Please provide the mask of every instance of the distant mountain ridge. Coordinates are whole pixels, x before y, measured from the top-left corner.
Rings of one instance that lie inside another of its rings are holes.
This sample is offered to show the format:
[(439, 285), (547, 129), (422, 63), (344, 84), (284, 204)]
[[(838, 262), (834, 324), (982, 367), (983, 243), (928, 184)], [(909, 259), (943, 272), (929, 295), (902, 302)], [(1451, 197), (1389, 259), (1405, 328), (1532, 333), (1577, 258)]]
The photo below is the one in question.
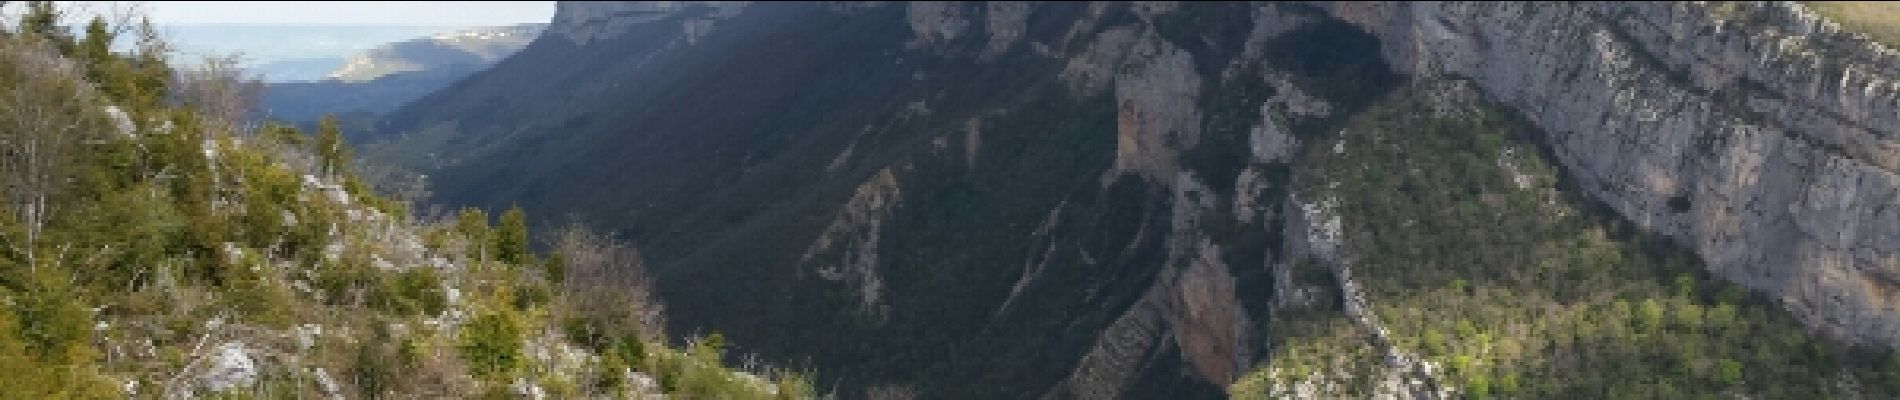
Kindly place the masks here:
[[(321, 79), (350, 55), (390, 43), (466, 28), (461, 26), (363, 25), (203, 24), (169, 24), (159, 26), (160, 32), (179, 48), (171, 61), (182, 64), (195, 64), (200, 56), (238, 54), (243, 65), (268, 83)], [(133, 38), (128, 35), (120, 38), (119, 47), (130, 46)]]
[(272, 118), (291, 121), (309, 121), (326, 114), (381, 114), (450, 84), (459, 79), (483, 69), (523, 48), (538, 37), (547, 24), (523, 24), (508, 26), (475, 28), (436, 33), (425, 37), (387, 44), (349, 57), (321, 80), (273, 83), (264, 98), (264, 106)]
[(521, 24), (511, 26), (475, 28), (451, 32), (438, 33), (427, 37), (389, 44), (349, 57), (342, 66), (330, 73), (325, 79), (347, 82), (365, 82), (389, 75), (407, 72), (435, 70), (463, 66), (486, 66), (514, 53), (533, 41), (547, 24)]

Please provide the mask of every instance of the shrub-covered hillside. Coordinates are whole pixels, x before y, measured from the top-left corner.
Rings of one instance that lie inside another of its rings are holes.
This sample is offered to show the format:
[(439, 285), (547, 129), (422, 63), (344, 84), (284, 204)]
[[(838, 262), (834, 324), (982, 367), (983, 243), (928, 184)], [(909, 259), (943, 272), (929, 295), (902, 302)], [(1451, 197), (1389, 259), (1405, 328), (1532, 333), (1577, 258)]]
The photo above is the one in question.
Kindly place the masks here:
[[(715, 334), (675, 348), (658, 335), (659, 306), (646, 298), (638, 253), (622, 242), (575, 227), (547, 237), (551, 254), (534, 253), (526, 217), (515, 209), (496, 220), (473, 208), (448, 219), (411, 216), (403, 203), (377, 196), (358, 178), (335, 122), (323, 124), (316, 134), (246, 119), (246, 91), (255, 85), (227, 68), (179, 70), (165, 64), (165, 46), (148, 25), (118, 27), (96, 18), (81, 34), (68, 34), (52, 2), (3, 5), (11, 26), (0, 26), (0, 245), (0, 398), (238, 397), (291, 398), (643, 397), (652, 394), (679, 394), (694, 398), (810, 397), (813, 390), (794, 374), (722, 367), (723, 341)], [(120, 52), (109, 47), (114, 31), (138, 35), (136, 49)]]
[(1900, 360), (1886, 350), (1853, 348), (1807, 332), (1792, 315), (1765, 297), (1708, 275), (1689, 252), (1663, 238), (1641, 232), (1577, 196), (1533, 139), (1531, 127), (1494, 105), (1484, 103), (1467, 82), (1440, 81), (1399, 90), (1349, 122), (1339, 135), (1305, 146), (1306, 162), (1294, 172), (1296, 198), (1314, 233), (1310, 240), (1335, 252), (1296, 263), (1290, 276), (1311, 296), (1283, 295), (1290, 307), (1273, 322), (1276, 336), (1268, 362), (1230, 389), (1239, 398), (1294, 397), (1345, 398), (1409, 392), (1468, 398), (1890, 398), (1900, 395)]

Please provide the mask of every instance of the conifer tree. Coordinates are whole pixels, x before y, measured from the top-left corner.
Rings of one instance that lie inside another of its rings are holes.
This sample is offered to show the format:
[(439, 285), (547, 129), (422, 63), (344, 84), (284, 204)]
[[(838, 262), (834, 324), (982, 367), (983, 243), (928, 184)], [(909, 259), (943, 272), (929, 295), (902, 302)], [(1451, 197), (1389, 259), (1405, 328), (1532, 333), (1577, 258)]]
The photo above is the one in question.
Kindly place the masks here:
[(71, 54), (72, 44), (69, 37), (58, 24), (61, 15), (53, 1), (31, 1), (26, 3), (26, 12), (21, 18), (20, 32), (26, 34), (52, 40), (55, 47), (61, 54)]
[[(94, 66), (93, 70), (98, 70), (114, 58), (110, 46), (113, 36), (106, 21), (101, 17), (94, 17), (88, 24), (85, 30), (85, 35), (79, 46), (79, 53), (81, 60)], [(94, 81), (99, 82), (97, 75), (93, 75)]]
[(489, 235), (489, 219), (485, 212), (478, 208), (470, 207), (463, 209), (459, 215), (456, 226), (457, 230), (470, 240), (471, 244), (476, 247), (469, 252), (474, 254), (481, 259), (486, 259), (486, 253), (485, 248), (488, 247)]
[(526, 264), (529, 253), (528, 236), (525, 213), (519, 206), (514, 206), (502, 214), (499, 228), (495, 235), (497, 257), (502, 261), (515, 264)]
[(85, 35), (78, 44), (74, 58), (85, 64), (85, 71), (87, 79), (92, 82), (110, 99), (116, 103), (123, 104), (132, 102), (137, 91), (136, 79), (125, 66), (125, 62), (112, 52), (111, 45), (117, 34), (103, 17), (94, 17), (86, 26)]
[(319, 156), (322, 173), (334, 177), (346, 174), (347, 162), (350, 155), (340, 131), (339, 123), (333, 115), (326, 115), (319, 121), (316, 142), (316, 152)]
[(142, 18), (135, 32), (138, 38), (136, 53), (131, 56), (130, 75), (132, 101), (128, 105), (140, 110), (156, 107), (169, 88), (172, 77), (172, 70), (165, 60), (171, 50), (149, 19)]

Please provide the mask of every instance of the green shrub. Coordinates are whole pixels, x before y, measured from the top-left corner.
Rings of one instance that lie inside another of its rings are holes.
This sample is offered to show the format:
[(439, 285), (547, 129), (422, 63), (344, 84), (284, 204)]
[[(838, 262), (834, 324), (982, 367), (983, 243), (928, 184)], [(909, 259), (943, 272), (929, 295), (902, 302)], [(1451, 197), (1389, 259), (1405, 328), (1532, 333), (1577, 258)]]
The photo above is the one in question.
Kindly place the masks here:
[(1741, 363), (1734, 360), (1725, 358), (1716, 361), (1714, 372), (1714, 380), (1720, 387), (1728, 387), (1739, 383), (1742, 377), (1743, 367)]
[(377, 290), (373, 293), (371, 301), (382, 309), (400, 315), (437, 315), (447, 309), (447, 300), (438, 274), (434, 268), (418, 267), (399, 272), (384, 274), (378, 278)]
[(394, 359), (377, 343), (366, 343), (359, 347), (353, 362), (351, 374), (355, 381), (356, 386), (364, 398), (380, 398), (386, 391), (390, 389), (398, 372), (394, 362), (400, 362), (400, 358)]
[(462, 357), (471, 371), (484, 378), (497, 378), (513, 372), (521, 362), (520, 350), (523, 333), (520, 320), (511, 313), (505, 311), (482, 315), (469, 322), (462, 330), (459, 348)]
[(497, 259), (504, 262), (517, 265), (529, 264), (531, 255), (529, 249), (527, 224), (525, 214), (520, 207), (516, 206), (509, 209), (500, 216), (500, 225), (493, 233)]

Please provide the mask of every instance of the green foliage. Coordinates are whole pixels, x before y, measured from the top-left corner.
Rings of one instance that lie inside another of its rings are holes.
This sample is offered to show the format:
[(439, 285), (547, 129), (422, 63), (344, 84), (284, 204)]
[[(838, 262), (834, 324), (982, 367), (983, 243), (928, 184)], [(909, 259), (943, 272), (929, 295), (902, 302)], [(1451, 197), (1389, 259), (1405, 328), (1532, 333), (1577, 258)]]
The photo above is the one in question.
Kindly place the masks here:
[(1728, 387), (1733, 386), (1740, 382), (1743, 375), (1743, 366), (1740, 362), (1730, 359), (1724, 358), (1716, 361), (1713, 378), (1717, 385), (1724, 387)]
[(61, 274), (55, 266), (43, 265), (36, 271), (15, 271), (30, 274), (29, 287), (14, 299), (11, 310), (17, 319), (20, 336), (26, 341), (39, 360), (52, 364), (86, 364), (96, 355), (89, 345), (91, 322), (91, 313), (80, 304), (69, 300), (77, 290), (57, 278)]
[(383, 347), (376, 344), (366, 344), (359, 347), (352, 364), (353, 366), (352, 375), (355, 385), (365, 398), (378, 398), (392, 387), (398, 373), (396, 363), (400, 362), (400, 358), (394, 358), (385, 351), (380, 351)]
[(681, 353), (663, 353), (654, 361), (654, 376), (666, 392), (679, 394), (692, 398), (741, 399), (764, 399), (781, 398), (768, 393), (768, 389), (790, 387), (800, 391), (786, 394), (809, 394), (809, 384), (795, 375), (786, 375), (783, 381), (772, 383), (772, 387), (757, 386), (745, 379), (726, 372), (717, 367), (723, 351), (720, 340), (710, 336), (700, 340)]
[(1635, 324), (1639, 331), (1646, 331), (1660, 329), (1664, 315), (1664, 310), (1660, 302), (1653, 298), (1642, 300), (1637, 310)]
[(551, 301), (553, 294), (551, 290), (538, 282), (525, 282), (516, 286), (513, 290), (514, 307), (521, 310), (526, 310), (547, 304)]
[(470, 249), (470, 253), (475, 254), (480, 259), (486, 259), (490, 251), (491, 234), (490, 223), (486, 213), (479, 208), (470, 207), (462, 209), (458, 216), (455, 229), (463, 236), (467, 238), (474, 248)]
[(1485, 399), (1491, 397), (1491, 384), (1489, 379), (1484, 374), (1467, 374), (1463, 388), (1468, 399)]
[(519, 317), (509, 311), (499, 311), (482, 315), (469, 322), (463, 330), (458, 348), (462, 357), (468, 364), (471, 371), (484, 378), (495, 379), (511, 374), (521, 363), (520, 347), (523, 333)]
[(383, 309), (398, 315), (437, 315), (446, 310), (447, 302), (441, 280), (434, 268), (413, 268), (408, 270), (385, 275), (378, 280), (378, 285), (371, 297), (371, 302)]
[(529, 236), (525, 214), (520, 207), (514, 206), (503, 213), (500, 218), (500, 225), (494, 232), (496, 255), (498, 260), (511, 264), (522, 265), (530, 263)]
[[(323, 395), (308, 374), (322, 370), (365, 397), (471, 397), (489, 389), (506, 396), (508, 378), (528, 378), (560, 397), (594, 397), (604, 389), (522, 372), (538, 365), (520, 353), (524, 335), (544, 330), (555, 305), (568, 303), (535, 273), (489, 261), (486, 253), (523, 266), (541, 263), (528, 246), (527, 216), (518, 209), (503, 215), (501, 229), (489, 229), (486, 215), (475, 209), (435, 230), (403, 215), (400, 205), (375, 194), (350, 170), (350, 153), (334, 120), (322, 125), (313, 139), (286, 125), (268, 123), (253, 134), (206, 107), (227, 99), (165, 100), (173, 73), (164, 61), (168, 50), (147, 21), (139, 24), (137, 51), (114, 52), (111, 37), (124, 29), (94, 18), (77, 41), (57, 25), (58, 9), (50, 2), (32, 2), (20, 31), (0, 32), (0, 92), (11, 93), (0, 117), (1, 130), (0, 153), (19, 154), (32, 139), (58, 140), (38, 160), (46, 173), (29, 174), (11, 164), (0, 166), (0, 177), (8, 178), (0, 220), (0, 398), (97, 398), (158, 397), (197, 380), (187, 375), (223, 343), (244, 343), (263, 370), (252, 390), (200, 394), (212, 397), (300, 398)], [(622, 368), (653, 370), (652, 353), (685, 358), (684, 352), (627, 332), (602, 330), (592, 347)], [(416, 329), (452, 307), (490, 311), (455, 329)], [(739, 382), (736, 370), (700, 360), (685, 375)], [(312, 185), (339, 181), (350, 201), (335, 201)], [(242, 84), (197, 75), (185, 87)], [(558, 283), (563, 260), (551, 259), (543, 266)], [(771, 383), (742, 383), (721, 390), (755, 390)], [(448, 287), (460, 289), (465, 301), (448, 302)], [(120, 393), (126, 381), (138, 382), (135, 393)], [(69, 60), (77, 69), (47, 69)], [(456, 268), (435, 268), (437, 261), (460, 263)], [(399, 240), (420, 236), (422, 247)]]
[(344, 141), (339, 123), (333, 115), (327, 115), (318, 121), (317, 135), (313, 144), (319, 159), (321, 171), (326, 175), (339, 176), (347, 174), (350, 156), (350, 150)]
[(555, 253), (547, 256), (543, 261), (542, 268), (549, 283), (557, 287), (562, 286), (566, 280), (566, 274), (567, 268), (565, 256)]
[[(1527, 124), (1490, 106), (1470, 107), (1467, 115), (1440, 118), (1431, 90), (1458, 90), (1443, 82), (1428, 82), (1390, 97), (1351, 121), (1341, 135), (1308, 145), (1295, 181), (1298, 198), (1333, 198), (1345, 232), (1344, 251), (1355, 256), (1350, 268), (1395, 347), (1446, 367), (1441, 378), (1466, 396), (1657, 398), (1738, 397), (1789, 398), (1836, 398), (1849, 391), (1872, 397), (1894, 397), (1894, 385), (1862, 384), (1843, 389), (1842, 379), (1870, 383), (1888, 380), (1841, 343), (1810, 335), (1799, 321), (1772, 301), (1711, 277), (1690, 253), (1665, 239), (1648, 235), (1577, 195), (1542, 155)], [(1232, 392), (1263, 393), (1265, 387), (1298, 379), (1297, 368), (1338, 373), (1379, 366), (1379, 355), (1353, 352), (1363, 336), (1319, 329), (1335, 322), (1292, 314), (1278, 322), (1289, 335), (1265, 365), (1278, 370), (1256, 371)]]
[[(22, 321), (30, 321), (41, 316), (12, 312), (0, 312), (0, 398), (106, 398), (114, 396), (117, 392), (102, 377), (88, 376), (82, 368), (89, 360), (62, 357), (59, 351), (51, 352), (55, 359), (48, 360), (48, 349), (22, 335), (33, 328), (21, 325)], [(15, 294), (0, 289), (0, 296), (10, 296)], [(7, 268), (19, 268), (16, 264)], [(63, 345), (70, 351), (71, 345)]]
[(31, 35), (51, 41), (56, 49), (62, 54), (70, 54), (73, 46), (73, 40), (68, 32), (60, 24), (60, 20), (63, 14), (52, 1), (27, 1), (25, 13), (20, 17), (18, 32)]
[(1831, 21), (1839, 23), (1849, 31), (1866, 34), (1871, 39), (1891, 46), (1900, 45), (1900, 7), (1884, 2), (1856, 1), (1807, 1), (1809, 8)]
[(260, 128), (259, 136), (271, 140), (295, 146), (304, 146), (309, 139), (307, 136), (293, 125), (275, 122), (271, 122)]
[(86, 26), (84, 39), (79, 43), (77, 58), (94, 67), (88, 70), (88, 80), (95, 82), (106, 82), (111, 78), (110, 74), (119, 60), (116, 55), (112, 54), (110, 47), (114, 38), (105, 20), (101, 17), (95, 16)]

